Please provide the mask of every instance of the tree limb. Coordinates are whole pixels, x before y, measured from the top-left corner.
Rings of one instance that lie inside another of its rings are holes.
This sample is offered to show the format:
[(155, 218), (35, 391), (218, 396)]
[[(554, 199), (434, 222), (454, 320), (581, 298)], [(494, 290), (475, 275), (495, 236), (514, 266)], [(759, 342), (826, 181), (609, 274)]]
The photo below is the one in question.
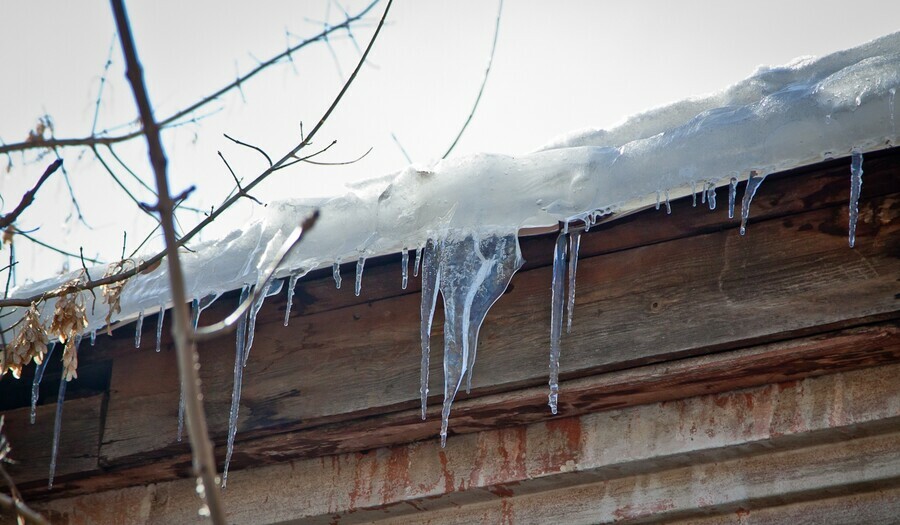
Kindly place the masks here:
[(48, 166), (33, 188), (25, 193), (17, 207), (7, 214), (0, 218), (0, 229), (4, 229), (13, 224), (25, 209), (33, 203), (35, 195), (40, 188), (47, 179), (62, 166), (63, 160), (59, 158)]

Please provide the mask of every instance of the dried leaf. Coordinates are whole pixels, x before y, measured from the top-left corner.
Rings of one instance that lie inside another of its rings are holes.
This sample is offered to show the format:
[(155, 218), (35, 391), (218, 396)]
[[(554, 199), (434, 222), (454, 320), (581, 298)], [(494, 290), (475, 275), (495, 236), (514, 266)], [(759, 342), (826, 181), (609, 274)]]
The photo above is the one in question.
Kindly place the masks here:
[(40, 320), (40, 315), (36, 303), (32, 303), (22, 320), (18, 330), (11, 344), (4, 352), (3, 370), (9, 370), (16, 379), (20, 378), (22, 370), (32, 359), (37, 365), (41, 363), (47, 351), (47, 346), (48, 339), (46, 330)]
[[(101, 287), (105, 302), (109, 305), (109, 310), (106, 317), (107, 333), (111, 335), (111, 322), (112, 316), (121, 311), (121, 307), (120, 302), (121, 294), (128, 279), (123, 280), (108, 284)], [(123, 272), (133, 270), (136, 266), (135, 262), (131, 259), (125, 259), (109, 265), (104, 277), (114, 276)]]

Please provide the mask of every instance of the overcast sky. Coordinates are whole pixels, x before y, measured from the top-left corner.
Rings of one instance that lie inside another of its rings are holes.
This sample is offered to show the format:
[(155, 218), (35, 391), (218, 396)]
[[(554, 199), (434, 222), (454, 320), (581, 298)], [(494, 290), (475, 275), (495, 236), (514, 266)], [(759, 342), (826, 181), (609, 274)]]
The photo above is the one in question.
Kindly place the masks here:
[[(484, 151), (516, 154), (534, 150), (558, 134), (586, 127), (610, 127), (629, 115), (676, 100), (720, 90), (752, 73), (760, 65), (780, 65), (802, 55), (824, 55), (900, 29), (900, 1), (764, 1), (735, 3), (710, 1), (548, 2), (507, 0), (503, 8), (494, 63), (479, 109), (453, 155)], [(297, 166), (274, 175), (254, 193), (262, 200), (337, 192), (342, 181), (392, 172), (408, 164), (390, 134), (396, 136), (414, 162), (428, 162), (443, 155), (473, 106), (488, 58), (499, 4), (489, 1), (400, 0), (394, 4), (386, 26), (355, 83), (315, 142), (320, 146), (339, 141), (321, 160), (346, 161), (373, 149), (363, 161), (344, 167)], [(364, 8), (368, 2), (286, 1), (243, 2), (155, 0), (128, 4), (152, 102), (160, 119), (183, 108), (295, 42)], [(300, 122), (310, 130), (356, 64), (360, 52), (344, 31), (325, 44), (312, 45), (295, 55), (293, 62), (273, 67), (200, 112), (204, 121), (165, 132), (173, 191), (197, 184), (189, 204), (201, 209), (218, 204), (231, 188), (233, 181), (216, 154), (220, 149), (241, 177), (251, 178), (265, 167), (261, 156), (224, 140), (223, 132), (252, 143), (279, 157), (299, 141)], [(8, 143), (22, 141), (41, 115), (51, 115), (57, 138), (89, 135), (102, 71), (115, 32), (109, 6), (105, 1), (53, 2), (24, 0), (5, 2), (0, 11), (0, 139)], [(88, 152), (67, 148), (61, 151), (87, 226), (76, 220), (63, 177), (56, 176), (39, 192), (38, 203), (19, 220), (20, 229), (40, 228), (31, 235), (74, 252), (83, 246), (86, 254), (108, 261), (120, 256), (123, 230), (128, 230), (128, 254), (153, 229), (153, 221), (141, 213)], [(31, 154), (0, 158), (0, 193), (3, 213), (9, 211), (50, 161)], [(98, 130), (132, 122), (136, 114), (117, 47), (99, 113)], [(18, 240), (19, 277), (47, 277), (63, 268), (68, 258)], [(203, 238), (222, 234), (261, 214), (257, 206), (248, 202), (226, 214)], [(140, 176), (151, 182), (144, 141), (134, 140), (116, 150)], [(383, 9), (383, 2), (352, 32), (359, 46), (364, 48)], [(152, 201), (150, 194), (119, 169), (124, 184), (139, 200)], [(200, 219), (187, 212), (179, 217), (186, 229)], [(156, 238), (148, 248), (161, 247)]]

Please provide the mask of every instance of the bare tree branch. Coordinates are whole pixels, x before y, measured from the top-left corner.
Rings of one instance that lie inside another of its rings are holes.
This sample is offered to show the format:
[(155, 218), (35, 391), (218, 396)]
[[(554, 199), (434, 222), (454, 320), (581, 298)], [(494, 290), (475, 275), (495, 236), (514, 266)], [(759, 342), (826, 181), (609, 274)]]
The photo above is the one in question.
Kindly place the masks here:
[(500, 0), (499, 3), (492, 46), (489, 59), (481, 85), (472, 108), (465, 122), (451, 145), (441, 158), (446, 159), (456, 146), (472, 119), (478, 106), (483, 93), (492, 65), (497, 43), (503, 6), (503, 0)]
[(131, 85), (142, 123), (149, 150), (150, 161), (156, 178), (160, 221), (166, 242), (170, 287), (173, 298), (174, 335), (181, 385), (185, 398), (186, 420), (192, 452), (194, 472), (202, 482), (201, 495), (213, 523), (225, 525), (226, 517), (217, 480), (215, 460), (203, 408), (196, 344), (191, 341), (189, 316), (183, 275), (180, 263), (174, 221), (174, 204), (170, 194), (167, 175), (167, 162), (160, 136), (160, 129), (154, 119), (152, 108), (147, 92), (123, 0), (111, 0), (113, 10), (126, 64), (126, 75)]
[[(326, 27), (321, 32), (294, 45), (267, 60), (262, 62), (247, 73), (238, 77), (233, 81), (187, 107), (159, 121), (158, 126), (162, 129), (173, 126), (179, 121), (222, 96), (230, 91), (240, 88), (242, 84), (269, 67), (291, 57), (293, 53), (313, 43), (327, 39), (330, 34), (336, 31), (344, 30), (367, 15), (380, 0), (374, 0), (357, 14), (336, 25)], [(120, 135), (106, 136), (103, 131), (80, 138), (66, 138), (60, 139), (52, 137), (48, 139), (37, 137), (31, 137), (23, 142), (0, 145), (0, 154), (37, 149), (53, 149), (57, 148), (111, 145), (133, 139), (144, 134), (140, 128)]]
[(12, 225), (25, 209), (32, 204), (36, 193), (47, 179), (62, 166), (63, 160), (59, 158), (48, 166), (33, 188), (25, 193), (17, 207), (7, 214), (0, 218), (0, 229), (5, 229), (7, 226)]

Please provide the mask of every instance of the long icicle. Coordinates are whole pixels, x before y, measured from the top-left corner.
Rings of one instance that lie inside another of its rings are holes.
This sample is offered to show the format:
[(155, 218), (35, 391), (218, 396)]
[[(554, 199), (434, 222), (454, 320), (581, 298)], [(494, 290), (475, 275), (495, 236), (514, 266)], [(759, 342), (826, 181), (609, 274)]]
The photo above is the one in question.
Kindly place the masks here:
[(165, 313), (166, 309), (162, 304), (159, 309), (156, 331), (156, 346), (155, 351), (158, 353), (161, 349), (161, 339), (164, 321)]
[[(60, 380), (60, 384), (57, 399), (57, 404), (51, 449), (51, 459), (48, 480), (48, 490), (52, 489), (57, 463), (59, 446), (61, 437), (61, 430), (64, 402), (68, 382), (66, 378), (67, 374), (63, 370)], [(77, 335), (74, 342), (76, 356), (82, 339), (82, 335)]]
[(361, 286), (364, 268), (365, 262), (365, 256), (361, 254), (357, 261), (355, 280), (355, 296), (359, 296), (361, 291)]
[(135, 348), (140, 348), (142, 331), (144, 316), (143, 310), (140, 310), (138, 318), (136, 322), (135, 335)]
[(574, 231), (569, 237), (569, 244), (568, 249), (569, 253), (568, 276), (567, 322), (567, 333), (571, 333), (575, 301), (575, 290), (578, 256), (580, 245), (581, 235), (581, 231)]
[(401, 289), (406, 290), (408, 285), (409, 263), (409, 251), (405, 247), (402, 251), (401, 266)]
[(856, 228), (858, 217), (858, 204), (861, 192), (863, 171), (863, 154), (857, 149), (853, 149), (851, 159), (851, 188), (849, 206), (849, 217), (848, 240), (850, 249), (855, 246), (856, 232)]
[(34, 424), (36, 420), (36, 408), (39, 398), (39, 391), (42, 378), (47, 367), (56, 345), (56, 341), (51, 341), (48, 345), (48, 350), (41, 363), (36, 367), (35, 374), (33, 379), (30, 415), (30, 423)]
[(296, 272), (291, 274), (288, 284), (287, 297), (287, 301), (284, 320), (284, 326), (288, 327), (293, 303), (294, 292), (297, 282), (303, 274), (302, 272)]
[(553, 414), (557, 414), (557, 404), (559, 387), (558, 383), (560, 352), (560, 341), (562, 328), (566, 263), (566, 253), (567, 243), (566, 234), (560, 233), (556, 241), (553, 260), (552, 281), (551, 289), (552, 293), (551, 306), (550, 353), (550, 373), (549, 384), (550, 388), (549, 405)]
[[(229, 417), (227, 449), (222, 479), (222, 488), (226, 488), (230, 462), (233, 454), (234, 442), (237, 430), (237, 423), (241, 393), (244, 356), (246, 337), (246, 330), (249, 313), (248, 311), (239, 321), (236, 331), (236, 349), (233, 376), (233, 387)], [(250, 292), (250, 286), (245, 285), (240, 293), (239, 306), (246, 300)]]
[(421, 402), (421, 416), (424, 421), (426, 417), (429, 378), (430, 356), (430, 337), (440, 282), (439, 266), (440, 256), (438, 243), (429, 239), (424, 249), (424, 254), (422, 262), (422, 283), (420, 312), (421, 316), (420, 332), (421, 344), (420, 394)]
[(742, 200), (741, 207), (741, 216), (740, 235), (745, 235), (750, 213), (750, 205), (759, 187), (765, 179), (765, 175), (759, 176), (755, 170), (750, 173)]

